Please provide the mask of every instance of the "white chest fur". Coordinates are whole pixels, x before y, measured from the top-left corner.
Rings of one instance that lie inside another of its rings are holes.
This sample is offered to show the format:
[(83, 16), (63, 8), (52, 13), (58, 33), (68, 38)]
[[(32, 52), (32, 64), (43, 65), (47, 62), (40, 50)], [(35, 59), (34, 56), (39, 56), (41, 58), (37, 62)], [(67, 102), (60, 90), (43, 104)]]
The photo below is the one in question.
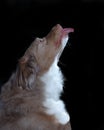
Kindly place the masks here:
[(45, 102), (44, 100), (43, 104), (47, 109), (46, 108), (46, 113), (50, 115), (54, 115), (57, 121), (62, 124), (66, 124), (70, 119), (70, 118), (68, 114), (65, 109), (65, 106), (62, 100), (60, 100), (60, 95), (63, 90), (63, 77), (61, 72), (59, 68), (55, 62), (54, 63), (51, 67), (50, 70), (41, 77), (42, 82), (44, 82), (44, 90)]

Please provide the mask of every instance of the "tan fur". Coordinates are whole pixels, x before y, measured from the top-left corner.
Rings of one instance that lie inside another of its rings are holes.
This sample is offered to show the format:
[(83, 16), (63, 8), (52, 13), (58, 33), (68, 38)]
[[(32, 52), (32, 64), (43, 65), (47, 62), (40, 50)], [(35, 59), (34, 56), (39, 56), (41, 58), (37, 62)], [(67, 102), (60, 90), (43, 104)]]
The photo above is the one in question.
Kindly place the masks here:
[(54, 116), (52, 116), (45, 114), (45, 108), (42, 104), (43, 100), (44, 100), (43, 89), (43, 84), (41, 80), (40, 81), (40, 76), (42, 76), (49, 69), (61, 47), (60, 48), (61, 44), (59, 44), (61, 36), (60, 32), (61, 28), (57, 25), (56, 25), (49, 34), (45, 37), (41, 39), (40, 38), (36, 38), (31, 45), (27, 50), (22, 58), (20, 58), (17, 68), (16, 72), (12, 74), (10, 78), (7, 83), (5, 83), (2, 87), (2, 91), (0, 97), (0, 130), (71, 130), (70, 122), (65, 125), (62, 125), (56, 120)]

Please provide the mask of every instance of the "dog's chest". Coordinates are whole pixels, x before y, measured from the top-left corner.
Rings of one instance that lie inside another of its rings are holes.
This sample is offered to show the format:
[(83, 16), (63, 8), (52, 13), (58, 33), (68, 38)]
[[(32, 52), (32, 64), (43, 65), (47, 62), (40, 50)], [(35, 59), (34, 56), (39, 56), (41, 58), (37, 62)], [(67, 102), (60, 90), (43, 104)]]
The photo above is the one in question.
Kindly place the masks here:
[(43, 105), (46, 109), (45, 113), (46, 112), (49, 115), (54, 115), (55, 119), (56, 117), (57, 122), (61, 123), (62, 124), (66, 124), (69, 120), (70, 118), (68, 114), (65, 109), (65, 106), (62, 100), (60, 100), (60, 95), (63, 90), (63, 78), (62, 74), (60, 70), (56, 64), (53, 64), (48, 72), (44, 74), (41, 78), (41, 79), (44, 84), (44, 95), (45, 99), (43, 103)]

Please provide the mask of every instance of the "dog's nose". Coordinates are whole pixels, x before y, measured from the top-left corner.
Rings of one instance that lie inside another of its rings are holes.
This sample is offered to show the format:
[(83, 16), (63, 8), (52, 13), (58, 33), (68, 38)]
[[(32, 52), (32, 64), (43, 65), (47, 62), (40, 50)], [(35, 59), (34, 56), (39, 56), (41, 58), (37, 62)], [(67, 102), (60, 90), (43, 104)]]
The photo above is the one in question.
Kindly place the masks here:
[(59, 24), (57, 24), (56, 27), (58, 29), (63, 29), (61, 25)]
[(63, 29), (61, 25), (60, 24), (56, 24), (52, 29), (52, 31), (58, 32), (57, 31), (61, 32)]

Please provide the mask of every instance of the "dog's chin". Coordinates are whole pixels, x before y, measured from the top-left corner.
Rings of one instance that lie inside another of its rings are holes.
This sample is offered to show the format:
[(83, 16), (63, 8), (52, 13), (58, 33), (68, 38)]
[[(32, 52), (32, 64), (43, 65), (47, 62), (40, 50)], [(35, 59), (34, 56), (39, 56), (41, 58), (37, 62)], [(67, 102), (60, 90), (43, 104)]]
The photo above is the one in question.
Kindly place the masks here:
[(68, 35), (64, 37), (63, 37), (61, 41), (61, 43), (59, 47), (59, 51), (56, 57), (57, 57), (57, 60), (58, 62), (63, 52), (65, 47), (67, 44), (69, 38)]

